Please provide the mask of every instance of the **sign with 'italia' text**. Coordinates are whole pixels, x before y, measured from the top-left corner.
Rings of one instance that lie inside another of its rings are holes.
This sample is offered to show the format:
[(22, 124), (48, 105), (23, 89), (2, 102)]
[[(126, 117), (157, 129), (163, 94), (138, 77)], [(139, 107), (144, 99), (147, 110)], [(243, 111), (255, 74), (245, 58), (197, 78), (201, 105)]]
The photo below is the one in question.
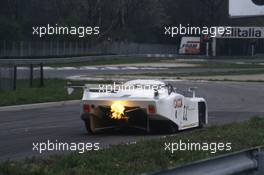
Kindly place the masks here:
[(226, 31), (222, 34), (217, 36), (217, 38), (246, 38), (244, 39), (252, 38), (256, 38), (254, 39), (260, 38), (264, 38), (264, 27), (232, 27), (231, 29), (231, 33), (230, 31)]

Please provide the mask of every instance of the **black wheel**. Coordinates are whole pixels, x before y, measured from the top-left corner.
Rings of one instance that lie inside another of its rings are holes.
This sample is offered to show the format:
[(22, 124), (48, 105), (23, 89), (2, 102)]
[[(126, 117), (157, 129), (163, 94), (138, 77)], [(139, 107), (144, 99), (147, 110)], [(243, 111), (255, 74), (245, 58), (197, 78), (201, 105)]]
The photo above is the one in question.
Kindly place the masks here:
[(84, 121), (85, 127), (88, 133), (92, 134), (96, 134), (95, 133), (92, 129), (91, 124), (91, 116), (87, 114), (82, 114), (81, 117), (82, 120)]
[(150, 133), (159, 134), (170, 134), (177, 133), (178, 131), (178, 126), (172, 122), (168, 121), (151, 121), (150, 124)]
[(172, 123), (170, 123), (169, 126), (169, 131), (172, 135), (173, 134), (178, 132), (178, 126)]
[(206, 106), (205, 102), (199, 102), (198, 105), (199, 119), (199, 126), (197, 127), (202, 128), (205, 126), (206, 120)]
[(199, 126), (197, 127), (201, 128), (204, 128), (205, 124), (200, 120), (199, 121)]
[(91, 130), (91, 126), (89, 118), (88, 120), (85, 120), (84, 122), (86, 129), (89, 134), (96, 134)]

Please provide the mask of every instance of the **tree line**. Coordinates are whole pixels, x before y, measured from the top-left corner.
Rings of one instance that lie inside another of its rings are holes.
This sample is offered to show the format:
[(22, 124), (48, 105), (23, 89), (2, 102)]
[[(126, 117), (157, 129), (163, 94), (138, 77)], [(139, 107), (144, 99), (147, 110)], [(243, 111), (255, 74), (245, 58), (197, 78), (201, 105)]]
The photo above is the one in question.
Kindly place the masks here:
[[(101, 30), (100, 37), (93, 38), (93, 40), (103, 41), (107, 40), (130, 41), (156, 43), (172, 43), (177, 40), (164, 37), (163, 32), (163, 27), (168, 25), (189, 24), (195, 26), (233, 25), (259, 25), (264, 24), (264, 18), (234, 19), (230, 19), (228, 15), (228, 0), (138, 0), (50, 0), (29, 0), (25, 1), (17, 0), (2, 0), (0, 3), (0, 40), (26, 40), (37, 39), (32, 36), (32, 26), (40, 26), (49, 24), (53, 25), (57, 24), (65, 26), (99, 26)], [(60, 37), (55, 39), (78, 39), (72, 36), (70, 37)], [(54, 39), (54, 38), (45, 38), (47, 39)], [(89, 40), (92, 38), (84, 38)]]

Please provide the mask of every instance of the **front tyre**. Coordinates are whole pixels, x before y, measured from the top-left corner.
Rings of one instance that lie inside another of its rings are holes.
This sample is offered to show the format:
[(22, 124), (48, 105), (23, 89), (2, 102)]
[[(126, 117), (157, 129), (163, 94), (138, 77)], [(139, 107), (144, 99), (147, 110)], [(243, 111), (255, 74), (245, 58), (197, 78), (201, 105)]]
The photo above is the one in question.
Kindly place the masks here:
[(199, 102), (198, 105), (199, 122), (199, 128), (203, 128), (205, 126), (206, 122), (206, 103), (204, 102)]
[(91, 134), (96, 134), (92, 131), (91, 126), (90, 120), (86, 120), (85, 122), (84, 120), (85, 127), (88, 133)]

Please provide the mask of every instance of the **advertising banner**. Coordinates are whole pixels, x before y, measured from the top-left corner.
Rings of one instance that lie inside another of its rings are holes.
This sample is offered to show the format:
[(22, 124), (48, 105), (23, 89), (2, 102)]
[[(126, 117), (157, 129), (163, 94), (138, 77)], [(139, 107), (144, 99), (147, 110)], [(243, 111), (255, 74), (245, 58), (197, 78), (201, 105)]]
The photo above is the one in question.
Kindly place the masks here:
[(231, 30), (231, 32), (223, 32), (225, 33), (221, 35), (219, 34), (218, 33), (217, 38), (235, 38), (239, 39), (239, 38), (243, 39), (244, 37), (245, 39), (256, 38), (254, 39), (264, 38), (264, 27), (232, 27)]
[(182, 37), (181, 43), (179, 51), (180, 54), (199, 54), (200, 52), (200, 46), (201, 44), (200, 37)]
[(242, 17), (259, 16), (264, 15), (264, 0), (229, 0), (229, 13), (230, 17)]

